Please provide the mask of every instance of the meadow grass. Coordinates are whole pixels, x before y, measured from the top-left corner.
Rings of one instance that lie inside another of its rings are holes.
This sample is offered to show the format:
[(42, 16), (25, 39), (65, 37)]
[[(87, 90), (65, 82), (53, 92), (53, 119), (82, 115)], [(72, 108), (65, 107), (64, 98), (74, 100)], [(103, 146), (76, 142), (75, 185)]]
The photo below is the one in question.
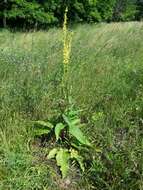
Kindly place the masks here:
[(59, 108), (57, 103), (60, 98), (60, 88), (62, 68), (62, 29), (52, 29), (45, 31), (23, 33), (17, 32), (13, 33), (6, 30), (0, 32), (0, 190), (58, 190), (67, 188), (73, 190), (142, 190), (143, 188), (143, 80), (143, 24), (138, 22), (130, 22), (128, 23), (120, 23), (89, 25), (79, 25), (72, 28), (73, 35), (69, 75), (70, 94), (74, 99), (78, 108), (83, 109), (81, 117), (88, 127), (84, 128), (86, 134), (89, 138), (94, 146), (91, 155), (87, 155), (88, 160), (85, 173), (81, 174), (77, 168), (71, 168), (71, 173), (69, 177), (70, 185), (61, 179), (56, 167), (53, 169), (54, 163), (45, 160), (45, 154), (43, 148), (38, 145), (38, 141), (33, 143), (33, 147), (29, 145), (32, 138), (31, 131), (31, 120), (44, 120), (52, 118), (57, 113)]

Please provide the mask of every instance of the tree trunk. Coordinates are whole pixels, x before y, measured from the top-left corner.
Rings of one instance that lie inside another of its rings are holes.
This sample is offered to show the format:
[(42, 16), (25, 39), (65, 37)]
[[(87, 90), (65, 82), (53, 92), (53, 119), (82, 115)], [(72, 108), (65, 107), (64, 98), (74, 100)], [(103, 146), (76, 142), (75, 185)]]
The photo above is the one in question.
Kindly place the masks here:
[(6, 14), (7, 10), (7, 0), (4, 0), (4, 7), (3, 20), (3, 27), (6, 28), (7, 26), (7, 12)]
[(5, 12), (4, 11), (3, 20), (3, 27), (6, 28), (7, 26), (7, 24)]

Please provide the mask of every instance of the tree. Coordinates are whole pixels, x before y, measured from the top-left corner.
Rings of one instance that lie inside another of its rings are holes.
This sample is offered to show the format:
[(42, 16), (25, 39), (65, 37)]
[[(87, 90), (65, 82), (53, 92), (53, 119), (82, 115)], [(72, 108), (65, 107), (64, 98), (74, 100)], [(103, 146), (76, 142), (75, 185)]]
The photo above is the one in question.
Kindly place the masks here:
[(138, 11), (136, 15), (136, 19), (139, 20), (143, 19), (143, 0), (137, 0), (137, 3), (136, 3), (138, 7)]
[(34, 0), (29, 2), (30, 1), (24, 0), (12, 0), (11, 10), (9, 10), (8, 15), (8, 17), (11, 21), (14, 20), (16, 21), (19, 20), (23, 23), (33, 26), (34, 26), (36, 22), (37, 25), (48, 24), (49, 24), (55, 21), (55, 19), (52, 12), (45, 12), (43, 7), (35, 1)]
[(6, 11), (7, 11), (6, 7), (7, 9), (7, 0), (4, 0), (4, 10), (3, 23), (4, 28), (6, 28), (7, 24), (6, 19), (7, 15)]
[(110, 21), (112, 20), (113, 10), (114, 12), (114, 7), (116, 3), (116, 0), (104, 0), (104, 1), (102, 0), (98, 0), (97, 3), (97, 9), (100, 14), (101, 18), (101, 21)]
[(7, 24), (7, 11), (8, 1), (6, 0), (4, 0), (0, 2), (0, 18), (2, 18), (2, 23), (4, 28), (6, 28)]
[(114, 8), (113, 17), (113, 21), (125, 21), (134, 20), (136, 18), (137, 8), (136, 0), (116, 0), (116, 3)]
[(22, 26), (29, 27), (34, 27), (36, 26), (40, 28), (45, 28), (52, 25), (58, 25), (63, 23), (63, 16), (66, 5), (69, 9), (68, 15), (70, 22), (99, 22), (122, 21), (128, 21), (137, 19), (140, 20), (143, 18), (143, 0), (85, 0), (0, 0), (0, 25), (4, 27), (24, 27)]

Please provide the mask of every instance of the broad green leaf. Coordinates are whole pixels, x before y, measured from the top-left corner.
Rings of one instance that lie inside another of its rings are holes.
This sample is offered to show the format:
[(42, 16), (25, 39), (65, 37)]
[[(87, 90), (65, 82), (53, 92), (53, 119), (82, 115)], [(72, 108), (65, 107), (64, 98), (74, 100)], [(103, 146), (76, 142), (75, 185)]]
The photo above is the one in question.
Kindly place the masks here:
[(60, 168), (62, 175), (62, 176), (64, 179), (67, 175), (69, 168), (69, 164), (70, 154), (67, 149), (63, 149), (61, 148), (57, 153), (56, 158), (57, 164)]
[(58, 140), (60, 136), (61, 131), (65, 128), (65, 125), (61, 123), (58, 123), (55, 128), (56, 141), (57, 140)]
[(58, 150), (59, 149), (56, 148), (52, 149), (49, 153), (47, 157), (49, 159), (51, 159), (55, 157), (58, 151)]
[(82, 171), (84, 172), (85, 168), (84, 167), (82, 155), (81, 157), (78, 153), (79, 152), (73, 149), (71, 151), (71, 159), (75, 159), (79, 164)]
[(41, 129), (37, 128), (39, 129), (34, 130), (34, 134), (35, 136), (48, 135), (46, 134), (50, 133), (50, 129)]
[(49, 122), (42, 121), (38, 120), (40, 121), (35, 121), (34, 123), (41, 126), (45, 127), (49, 127), (47, 128), (51, 129), (55, 127)]
[(63, 114), (63, 118), (64, 120), (68, 125), (69, 127), (71, 124), (71, 123), (67, 116)]
[(88, 140), (84, 135), (79, 127), (74, 125), (70, 125), (69, 127), (69, 131), (71, 135), (72, 135), (82, 144), (86, 145), (91, 146), (91, 144)]
[(81, 123), (80, 119), (75, 119), (73, 120), (72, 121), (72, 125), (80, 125), (80, 121)]
[(79, 125), (75, 125), (72, 123), (73, 122), (69, 120), (67, 116), (63, 115), (63, 117), (65, 121), (68, 125), (69, 126), (69, 130), (70, 134), (74, 136), (80, 143), (86, 145), (91, 146), (91, 144), (88, 140), (84, 135), (80, 128), (79, 129)]

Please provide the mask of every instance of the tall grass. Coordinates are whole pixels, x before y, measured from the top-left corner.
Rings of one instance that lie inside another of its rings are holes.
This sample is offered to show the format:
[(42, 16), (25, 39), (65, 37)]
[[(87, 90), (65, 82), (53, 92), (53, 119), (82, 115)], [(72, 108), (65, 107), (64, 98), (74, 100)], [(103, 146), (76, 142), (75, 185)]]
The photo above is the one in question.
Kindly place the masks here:
[[(91, 162), (90, 155), (86, 155), (89, 161), (87, 165), (87, 173), (78, 176), (78, 172), (71, 169), (73, 174), (77, 172), (77, 177), (71, 175), (69, 189), (96, 189), (123, 190), (121, 189), (134, 190), (138, 189), (142, 190), (143, 184), (143, 143), (142, 139), (143, 135), (142, 126), (143, 114), (143, 56), (142, 52), (143, 44), (143, 27), (142, 23), (134, 22), (129, 23), (122, 23), (91, 25), (79, 25), (72, 29), (74, 33), (72, 44), (71, 58), (68, 85), (71, 86), (70, 93), (75, 100), (78, 107), (85, 110), (82, 116), (82, 120), (87, 123), (88, 127), (85, 132), (91, 138), (94, 145), (93, 162)], [(34, 151), (29, 147), (30, 135), (30, 120), (47, 119), (47, 116), (52, 118), (56, 114), (57, 105), (57, 101), (60, 97), (59, 90), (61, 81), (62, 65), (62, 49), (63, 45), (62, 30), (54, 28), (46, 32), (41, 31), (33, 33), (12, 33), (3, 30), (0, 34), (0, 137), (0, 189), (20, 190), (38, 190), (63, 189), (67, 186), (60, 179), (57, 172), (53, 170), (50, 163), (44, 162), (43, 150), (36, 143)]]

